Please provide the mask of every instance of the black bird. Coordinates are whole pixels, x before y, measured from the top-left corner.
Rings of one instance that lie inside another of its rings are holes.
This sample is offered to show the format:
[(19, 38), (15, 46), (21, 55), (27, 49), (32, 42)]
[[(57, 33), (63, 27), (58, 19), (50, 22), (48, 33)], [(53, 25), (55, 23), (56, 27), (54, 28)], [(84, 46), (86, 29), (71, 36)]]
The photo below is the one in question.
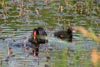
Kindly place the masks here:
[(36, 52), (36, 56), (38, 56), (39, 49), (39, 45), (42, 44), (44, 44), (48, 42), (49, 41), (45, 39), (45, 36), (47, 36), (47, 34), (43, 28), (41, 27), (40, 27), (33, 29), (33, 31), (31, 37), (30, 39), (29, 37), (29, 42), (31, 42), (35, 47), (33, 51), (34, 54), (34, 50)]
[(65, 38), (68, 42), (72, 42), (73, 38), (73, 34), (72, 29), (73, 28), (69, 27), (68, 28), (65, 32), (65, 30), (58, 31), (54, 33), (54, 36), (61, 39), (65, 40)]

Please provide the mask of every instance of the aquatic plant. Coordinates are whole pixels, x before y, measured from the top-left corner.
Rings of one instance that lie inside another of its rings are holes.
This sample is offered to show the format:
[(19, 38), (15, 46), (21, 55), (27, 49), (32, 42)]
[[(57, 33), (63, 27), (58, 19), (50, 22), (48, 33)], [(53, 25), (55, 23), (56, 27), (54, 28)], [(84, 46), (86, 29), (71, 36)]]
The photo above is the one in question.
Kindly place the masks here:
[(93, 48), (91, 52), (91, 60), (93, 64), (94, 67), (98, 67), (98, 63), (100, 56), (99, 58), (99, 54), (96, 48)]
[(55, 58), (56, 57), (54, 62), (55, 66), (53, 67), (66, 67), (67, 65), (66, 61), (67, 63), (67, 49), (63, 49), (61, 50), (56, 52)]
[(94, 40), (95, 41), (100, 43), (100, 40), (93, 31), (86, 30), (85, 28), (81, 26), (78, 26), (76, 27), (78, 31), (79, 30), (82, 34), (83, 35), (86, 37), (87, 37)]
[(5, 0), (2, 0), (2, 7), (3, 11), (2, 15), (3, 13), (4, 22), (6, 22), (7, 16), (7, 5)]

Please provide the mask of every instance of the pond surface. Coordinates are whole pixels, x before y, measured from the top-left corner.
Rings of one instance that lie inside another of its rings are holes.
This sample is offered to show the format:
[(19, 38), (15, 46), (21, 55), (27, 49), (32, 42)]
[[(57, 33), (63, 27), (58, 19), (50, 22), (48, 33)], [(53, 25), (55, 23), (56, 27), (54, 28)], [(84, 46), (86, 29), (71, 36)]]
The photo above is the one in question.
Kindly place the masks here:
[[(72, 26), (82, 26), (89, 30), (91, 28), (96, 34), (100, 33), (100, 15), (99, 11), (100, 7), (94, 5), (94, 3), (93, 2), (92, 7), (93, 8), (89, 9), (91, 6), (87, 7), (87, 6), (80, 4), (83, 6), (80, 8), (82, 11), (82, 13), (78, 12), (77, 9), (78, 9), (76, 5), (78, 1), (76, 0), (75, 1), (75, 2), (72, 0), (71, 1), (69, 0), (68, 1), (68, 5), (66, 2), (63, 2), (68, 0), (28, 0), (19, 1), (21, 0), (7, 0), (4, 2), (8, 5), (3, 4), (3, 6), (0, 2), (0, 47), (1, 45), (0, 49), (2, 52), (3, 61), (6, 57), (7, 53), (7, 46), (8, 44), (13, 42), (14, 38), (16, 41), (15, 43), (18, 43), (23, 42), (23, 38), (25, 37), (29, 37), (30, 36), (33, 29), (40, 26), (41, 27), (43, 27), (46, 31), (48, 35), (48, 41), (49, 39), (48, 46), (48, 47), (52, 47), (54, 49), (54, 53), (60, 53), (54, 48), (60, 49), (61, 50), (65, 48), (70, 50), (74, 50), (76, 52), (70, 52), (70, 56), (71, 55), (67, 61), (70, 67), (73, 67), (73, 64), (77, 62), (73, 62), (73, 61), (74, 60), (70, 58), (73, 57), (71, 56), (76, 57), (77, 53), (80, 57), (81, 55), (82, 54), (78, 54), (82, 51), (84, 53), (83, 57), (88, 58), (90, 55), (90, 50), (95, 47), (95, 48), (99, 48), (97, 44), (97, 43), (90, 39), (85, 38), (78, 32), (77, 31), (74, 35), (75, 40), (73, 43), (69, 43), (66, 41), (61, 40), (54, 37), (53, 34), (56, 31), (65, 29), (64, 26), (68, 26), (68, 25), (70, 22)], [(11, 59), (11, 62), (9, 62), (13, 65), (7, 65), (4, 60), (3, 65), (3, 67), (13, 67), (14, 64), (18, 64), (16, 66), (21, 63), (16, 62), (18, 61), (16, 60), (15, 60), (17, 56), (21, 59), (23, 58), (23, 62), (24, 61), (26, 56), (22, 56), (24, 55), (23, 51), (24, 52), (22, 48), (19, 48), (13, 47), (13, 51), (16, 56), (15, 58)], [(43, 58), (45, 57), (44, 54), (45, 51), (44, 50), (43, 52), (41, 48), (42, 53), (41, 54), (43, 55), (39, 55), (45, 60), (42, 61), (46, 60)], [(81, 64), (77, 61), (80, 64), (74, 64), (76, 67), (80, 67)], [(31, 62), (32, 60), (31, 61), (32, 57), (34, 61), (34, 58), (32, 56), (30, 60), (30, 58), (27, 60)], [(52, 51), (49, 53), (54, 55), (52, 57), (55, 57), (55, 55)], [(88, 12), (84, 12), (87, 10), (83, 10), (85, 9), (89, 10), (89, 15)], [(89, 3), (86, 4), (86, 2), (81, 2), (84, 4), (89, 5)], [(86, 64), (89, 65), (90, 63), (90, 58), (88, 61), (89, 64)], [(44, 64), (41, 60), (41, 64), (44, 65), (45, 63)], [(55, 61), (51, 60), (51, 64), (52, 63)], [(28, 67), (27, 65), (32, 65), (27, 63), (27, 64), (26, 67)], [(21, 64), (25, 67), (25, 66), (22, 62)], [(83, 62), (86, 63), (86, 60)], [(85, 65), (81, 66), (81, 67), (85, 66)], [(76, 55), (73, 54), (76, 53)], [(90, 67), (92, 65), (88, 66)], [(56, 67), (58, 66), (53, 66)], [(20, 54), (21, 52), (21, 56)], [(85, 56), (86, 55), (88, 56)], [(72, 61), (72, 64), (71, 63)]]

